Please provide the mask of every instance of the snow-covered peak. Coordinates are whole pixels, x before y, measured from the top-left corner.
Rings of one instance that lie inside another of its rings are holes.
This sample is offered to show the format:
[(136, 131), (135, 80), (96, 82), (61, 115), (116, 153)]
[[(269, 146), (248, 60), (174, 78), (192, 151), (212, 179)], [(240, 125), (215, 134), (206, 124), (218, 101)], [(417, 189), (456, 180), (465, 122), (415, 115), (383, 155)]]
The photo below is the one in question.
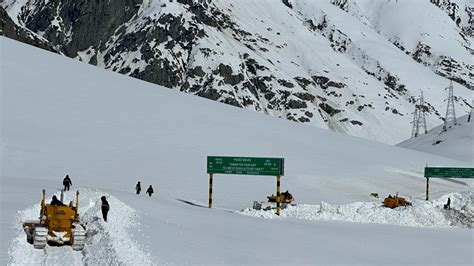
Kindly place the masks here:
[(98, 1), (79, 6), (67, 1), (9, 0), (1, 4), (16, 21), (47, 39), (66, 55), (119, 73), (220, 102), (286, 119), (352, 135), (394, 144), (409, 136), (411, 129), (410, 122), (416, 98), (423, 89), (427, 105), (427, 127), (439, 124), (444, 108), (445, 89), (451, 80), (455, 80), (456, 108), (464, 111), (469, 110), (474, 86), (473, 41), (469, 29), (472, 14), (469, 1), (457, 0), (439, 3), (433, 0), (412, 1), (404, 0), (325, 0), (321, 1), (299, 0), (252, 0), (240, 1), (168, 0)]

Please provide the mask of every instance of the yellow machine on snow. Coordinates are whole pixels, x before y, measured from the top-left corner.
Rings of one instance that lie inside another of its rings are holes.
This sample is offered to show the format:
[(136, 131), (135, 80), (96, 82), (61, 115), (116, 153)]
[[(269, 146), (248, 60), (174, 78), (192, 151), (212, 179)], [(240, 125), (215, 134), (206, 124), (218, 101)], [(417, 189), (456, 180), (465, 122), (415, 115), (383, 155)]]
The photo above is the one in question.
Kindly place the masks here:
[(397, 207), (404, 206), (411, 206), (412, 204), (402, 197), (399, 197), (398, 194), (396, 196), (392, 196), (390, 195), (386, 198), (384, 199), (383, 204), (385, 207), (392, 208), (392, 209)]
[(280, 193), (280, 195), (279, 197), (275, 195), (267, 196), (268, 202), (278, 202), (288, 204), (292, 203), (294, 200), (294, 196), (293, 198), (292, 194), (287, 191), (286, 192)]
[[(83, 249), (85, 244), (85, 232), (84, 228), (80, 223), (78, 212), (79, 191), (76, 192), (76, 204), (73, 206), (72, 200), (68, 206), (63, 204), (59, 205), (46, 204), (45, 199), (45, 190), (43, 190), (39, 220), (30, 221), (26, 221), (22, 224), (27, 237), (27, 241), (37, 249), (42, 249), (49, 243), (59, 245), (71, 245), (73, 249), (79, 251)], [(63, 192), (61, 192), (61, 203), (63, 199)]]

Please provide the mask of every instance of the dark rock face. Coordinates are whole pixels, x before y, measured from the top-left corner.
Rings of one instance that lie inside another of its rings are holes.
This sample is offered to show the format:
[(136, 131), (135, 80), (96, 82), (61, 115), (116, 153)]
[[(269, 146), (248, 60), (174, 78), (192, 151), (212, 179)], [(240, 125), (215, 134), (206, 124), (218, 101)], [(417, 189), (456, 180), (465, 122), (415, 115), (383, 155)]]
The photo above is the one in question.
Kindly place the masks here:
[(326, 89), (330, 87), (341, 88), (345, 87), (346, 85), (342, 83), (338, 82), (332, 81), (328, 78), (323, 76), (312, 76), (312, 78), (316, 84), (317, 84), (322, 87), (320, 88)]
[[(136, 15), (142, 0), (122, 0), (106, 1), (84, 0), (53, 0), (44, 5), (40, 8), (41, 12), (27, 12), (23, 13), (23, 20), (28, 28), (34, 31), (45, 31), (45, 37), (54, 45), (59, 45), (63, 47), (68, 56), (75, 56), (78, 52), (93, 46), (99, 48), (100, 43), (105, 43), (114, 33), (117, 27), (130, 20), (132, 16)], [(53, 21), (57, 15), (63, 20), (59, 27), (48, 23), (48, 21)], [(74, 37), (70, 36), (69, 32), (73, 33)]]
[(338, 113), (342, 111), (337, 109), (336, 109), (329, 105), (330, 104), (325, 103), (321, 103), (320, 102), (319, 107), (323, 110), (328, 114), (331, 116), (333, 116)]
[(415, 60), (419, 63), (427, 64), (425, 58), (428, 58), (432, 56), (431, 49), (431, 47), (427, 45), (420, 43), (419, 42), (415, 51), (412, 56), (414, 60)]
[(0, 35), (22, 42), (35, 46), (39, 48), (47, 50), (52, 52), (59, 53), (59, 51), (52, 46), (47, 40), (42, 39), (32, 32), (15, 24), (3, 7), (0, 6)]
[[(118, 27), (129, 20), (137, 12), (142, 0), (121, 0), (107, 1), (85, 0), (52, 0), (47, 2), (41, 1), (36, 1), (36, 8), (31, 10), (26, 8), (20, 15), (19, 19), (24, 22), (25, 26), (34, 32), (45, 32), (44, 37), (50, 41), (53, 45), (62, 47), (68, 56), (75, 57), (78, 51), (84, 50), (92, 46), (97, 47), (101, 44), (105, 43), (114, 33)], [(61, 18), (61, 23), (54, 24), (49, 22), (54, 21), (57, 17)]]
[(363, 125), (363, 123), (359, 121), (355, 120), (351, 120), (351, 122), (350, 120), (351, 124), (361, 126)]
[(285, 5), (291, 9), (293, 8), (292, 4), (287, 0), (282, 0), (283, 4)]
[(226, 84), (228, 84), (233, 86), (239, 84), (242, 80), (243, 82), (244, 78), (243, 74), (240, 73), (236, 75), (233, 74), (233, 71), (231, 67), (227, 65), (221, 64), (220, 64), (217, 69), (213, 72), (213, 74), (217, 74), (224, 78), (225, 85)]
[(292, 109), (296, 109), (307, 108), (307, 106), (305, 102), (298, 100), (289, 100), (288, 103), (288, 107)]

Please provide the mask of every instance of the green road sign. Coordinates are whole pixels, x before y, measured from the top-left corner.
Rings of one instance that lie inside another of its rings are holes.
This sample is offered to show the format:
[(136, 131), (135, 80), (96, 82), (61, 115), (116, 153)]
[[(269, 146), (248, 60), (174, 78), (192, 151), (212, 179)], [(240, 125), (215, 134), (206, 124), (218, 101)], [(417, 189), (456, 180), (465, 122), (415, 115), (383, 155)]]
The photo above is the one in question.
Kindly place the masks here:
[(434, 178), (474, 178), (474, 168), (462, 168), (442, 167), (425, 167), (425, 171), (424, 175), (425, 177)]
[(207, 173), (212, 174), (230, 174), (253, 175), (278, 176), (284, 175), (284, 158), (268, 158), (246, 157), (233, 157), (211, 156), (207, 156)]

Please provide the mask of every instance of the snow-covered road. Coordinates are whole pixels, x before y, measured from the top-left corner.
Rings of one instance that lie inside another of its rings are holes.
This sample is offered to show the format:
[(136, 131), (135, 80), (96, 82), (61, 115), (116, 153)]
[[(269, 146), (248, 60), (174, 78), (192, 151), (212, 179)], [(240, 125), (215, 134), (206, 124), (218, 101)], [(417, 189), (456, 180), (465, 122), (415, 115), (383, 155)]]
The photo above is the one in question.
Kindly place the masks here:
[[(39, 203), (24, 210), (18, 212), (17, 221), (17, 237), (14, 239), (9, 252), (11, 258), (10, 265), (63, 265), (67, 262), (67, 265), (117, 265), (121, 264), (130, 265), (149, 265), (154, 264), (155, 260), (150, 255), (143, 252), (139, 244), (132, 239), (129, 229), (134, 226), (140, 226), (139, 217), (136, 211), (113, 196), (97, 189), (79, 188), (80, 193), (79, 210), (81, 221), (87, 229), (87, 241), (83, 251), (73, 251), (70, 246), (64, 246), (58, 247), (52, 246), (48, 246), (43, 250), (34, 249), (26, 240), (26, 236), (21, 227), (22, 221), (29, 220), (33, 220), (38, 218), (40, 207)], [(104, 194), (107, 198), (109, 203), (115, 211), (110, 212), (109, 220), (114, 222), (104, 222), (101, 216), (101, 212), (100, 208), (101, 204), (100, 199)], [(75, 191), (65, 192), (65, 198), (64, 202), (68, 202), (74, 199)]]

